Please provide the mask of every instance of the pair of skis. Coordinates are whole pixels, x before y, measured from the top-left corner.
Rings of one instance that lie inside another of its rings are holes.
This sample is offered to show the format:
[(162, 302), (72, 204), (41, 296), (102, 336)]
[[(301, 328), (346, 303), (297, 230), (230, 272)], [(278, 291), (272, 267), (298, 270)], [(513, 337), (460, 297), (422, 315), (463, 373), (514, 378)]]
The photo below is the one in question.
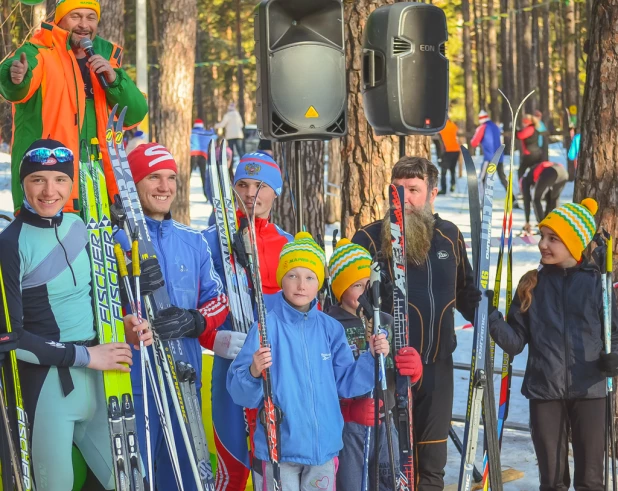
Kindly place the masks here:
[[(6, 332), (0, 332), (0, 434), (3, 438), (0, 442), (0, 458), (2, 477), (0, 484), (0, 489), (23, 491), (29, 491), (34, 490), (32, 479), (30, 436), (30, 428), (22, 397), (20, 381), (15, 350), (17, 346), (17, 340), (12, 330), (2, 268), (0, 264), (0, 290), (2, 309), (6, 327)], [(15, 420), (9, 415), (9, 397), (15, 409)], [(8, 380), (13, 391), (9, 391), (7, 386), (4, 382)], [(4, 358), (8, 353), (8, 363), (4, 364)], [(14, 420), (17, 423), (16, 427), (12, 424)], [(10, 378), (7, 374), (10, 366)], [(14, 444), (18, 441), (18, 446)]]
[[(193, 477), (198, 488), (202, 490), (214, 491), (214, 477), (210, 463), (210, 456), (201, 421), (201, 412), (192, 369), (180, 339), (163, 341), (154, 333), (154, 351), (158, 385), (161, 395), (159, 409), (165, 413), (160, 416), (165, 425), (165, 432), (175, 471), (178, 463), (171, 428), (171, 420), (167, 407), (166, 381), (170, 390), (170, 394), (191, 465)], [(128, 237), (136, 238), (139, 248), (139, 257), (133, 257), (133, 262), (156, 256), (156, 251), (149, 235), (141, 205), (122, 141), (122, 130), (126, 108), (118, 115), (118, 121), (114, 124), (118, 107), (114, 106), (109, 118), (106, 133), (106, 143), (119, 192), (119, 200), (124, 216), (124, 227)], [(166, 288), (160, 288), (144, 299), (146, 313), (151, 322), (158, 312), (168, 307), (171, 303)], [(182, 490), (182, 477), (177, 473), (176, 480)], [(151, 381), (154, 388), (154, 376), (150, 374)]]
[[(118, 268), (115, 258), (109, 207), (104, 175), (95, 150), (90, 162), (80, 162), (79, 177), (83, 218), (86, 225), (89, 243), (95, 318), (99, 342), (103, 344), (125, 341), (124, 327), (120, 297)], [(137, 432), (130, 374), (115, 370), (103, 372), (103, 377), (112, 447), (116, 490), (127, 491), (144, 491), (144, 477), (138, 444)]]
[(496, 416), (493, 389), (493, 366), (487, 345), (489, 339), (488, 332), (488, 300), (486, 294), (489, 282), (491, 235), (491, 225), (493, 206), (494, 179), (498, 164), (504, 149), (502, 145), (487, 167), (482, 210), (480, 206), (476, 169), (467, 149), (462, 147), (468, 178), (474, 271), (476, 275), (476, 287), (482, 292), (481, 301), (475, 312), (474, 326), (475, 326), (470, 374), (470, 380), (459, 482), (459, 491), (471, 491), (473, 484), (473, 476), (481, 414), (484, 413), (487, 460), (491, 468), (489, 475), (491, 487), (494, 491), (502, 490), (502, 480)]

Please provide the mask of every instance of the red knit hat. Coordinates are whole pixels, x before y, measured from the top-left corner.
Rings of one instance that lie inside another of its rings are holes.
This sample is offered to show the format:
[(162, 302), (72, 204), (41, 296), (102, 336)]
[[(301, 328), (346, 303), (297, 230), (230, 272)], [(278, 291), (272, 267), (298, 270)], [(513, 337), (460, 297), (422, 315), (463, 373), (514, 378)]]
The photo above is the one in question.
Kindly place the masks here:
[(148, 143), (136, 147), (128, 156), (128, 162), (136, 184), (150, 174), (164, 169), (171, 170), (177, 174), (178, 168), (174, 158), (166, 147), (157, 143)]

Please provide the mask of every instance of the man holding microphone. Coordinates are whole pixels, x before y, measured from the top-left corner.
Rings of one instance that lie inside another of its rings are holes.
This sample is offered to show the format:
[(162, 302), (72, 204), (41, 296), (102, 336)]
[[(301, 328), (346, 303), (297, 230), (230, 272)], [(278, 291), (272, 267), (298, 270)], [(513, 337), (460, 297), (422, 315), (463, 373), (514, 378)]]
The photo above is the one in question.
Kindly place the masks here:
[[(89, 147), (91, 139), (96, 136), (103, 143), (110, 108), (116, 104), (129, 107), (125, 119), (126, 129), (137, 126), (146, 115), (148, 108), (146, 99), (121, 67), (122, 48), (95, 35), (101, 17), (99, 0), (57, 0), (54, 23), (43, 23), (40, 30), (0, 66), (0, 94), (14, 104), (12, 163), (12, 191), (15, 211), (19, 209), (24, 198), (19, 179), (19, 164), (26, 149), (39, 138), (49, 138), (61, 141), (76, 155), (80, 155), (82, 141)], [(104, 167), (109, 195), (113, 197), (117, 190), (106, 148), (102, 145)], [(80, 211), (79, 184), (77, 177), (70, 196), (64, 208), (65, 213)], [(79, 159), (75, 158), (75, 176), (79, 175), (78, 169)]]

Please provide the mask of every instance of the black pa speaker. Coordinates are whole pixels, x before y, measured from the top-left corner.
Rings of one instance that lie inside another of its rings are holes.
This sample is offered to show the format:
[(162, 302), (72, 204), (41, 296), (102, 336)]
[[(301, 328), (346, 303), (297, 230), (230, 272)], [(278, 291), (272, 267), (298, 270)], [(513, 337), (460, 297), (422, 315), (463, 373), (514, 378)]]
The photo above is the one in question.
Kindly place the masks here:
[(433, 134), (444, 128), (447, 118), (449, 98), (449, 62), (445, 55), (445, 43), (448, 38), (446, 16), (441, 9), (431, 4), (405, 2), (379, 7), (369, 17), (365, 28), (363, 50), (363, 98), (366, 117), (377, 135)]
[(257, 107), (258, 129), (263, 138), (285, 141), (294, 140), (322, 140), (345, 135), (347, 124), (347, 95), (343, 19), (343, 6), (341, 0), (263, 0), (256, 9), (255, 32), (257, 67)]

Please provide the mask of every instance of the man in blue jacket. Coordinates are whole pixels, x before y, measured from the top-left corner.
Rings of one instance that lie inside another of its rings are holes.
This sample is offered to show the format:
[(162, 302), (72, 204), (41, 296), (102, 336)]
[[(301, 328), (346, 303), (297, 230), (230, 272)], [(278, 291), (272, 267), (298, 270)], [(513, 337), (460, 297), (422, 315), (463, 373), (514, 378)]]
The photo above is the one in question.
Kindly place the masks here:
[[(228, 314), (228, 302), (220, 279), (214, 268), (208, 243), (199, 232), (173, 220), (170, 211), (177, 189), (177, 165), (173, 157), (165, 147), (155, 142), (138, 146), (128, 157), (129, 163), (146, 219), (146, 224), (156, 252), (158, 264), (143, 264), (142, 276), (143, 292), (153, 291), (162, 285), (161, 272), (172, 306), (158, 313), (153, 325), (159, 334), (173, 332), (182, 332), (183, 347), (198, 375), (196, 383), (198, 394), (201, 387), (202, 346), (226, 356), (229, 349), (229, 334), (217, 331)], [(177, 490), (173, 469), (157, 417), (150, 417), (150, 430), (156, 473), (156, 487), (162, 490)], [(144, 404), (139, 363), (139, 356), (134, 356), (134, 364), (131, 370), (140, 443), (140, 448), (145, 449)], [(195, 490), (195, 484), (190, 477), (192, 473), (177, 418), (173, 418), (173, 429), (181, 472), (184, 477), (184, 490)], [(149, 415), (157, 415), (156, 408), (152, 392), (148, 393)], [(172, 403), (168, 401), (171, 415), (175, 415)]]
[(210, 196), (208, 195), (207, 188), (206, 163), (208, 158), (208, 151), (210, 143), (214, 138), (216, 142), (217, 136), (214, 130), (205, 128), (204, 123), (201, 119), (197, 119), (194, 123), (191, 135), (191, 169), (199, 168), (202, 182), (202, 189), (207, 200), (210, 201)]
[[(500, 129), (490, 118), (486, 111), (481, 110), (478, 117), (479, 121), (479, 125), (470, 144), (472, 150), (480, 145), (482, 149), (484, 161), (479, 180), (482, 187), (484, 182), (487, 166), (502, 143), (501, 140), (501, 133)], [(508, 183), (504, 169), (504, 155), (502, 155), (497, 166), (497, 170), (498, 176), (505, 190), (508, 190)], [(513, 208), (519, 208), (516, 198), (513, 192)]]

